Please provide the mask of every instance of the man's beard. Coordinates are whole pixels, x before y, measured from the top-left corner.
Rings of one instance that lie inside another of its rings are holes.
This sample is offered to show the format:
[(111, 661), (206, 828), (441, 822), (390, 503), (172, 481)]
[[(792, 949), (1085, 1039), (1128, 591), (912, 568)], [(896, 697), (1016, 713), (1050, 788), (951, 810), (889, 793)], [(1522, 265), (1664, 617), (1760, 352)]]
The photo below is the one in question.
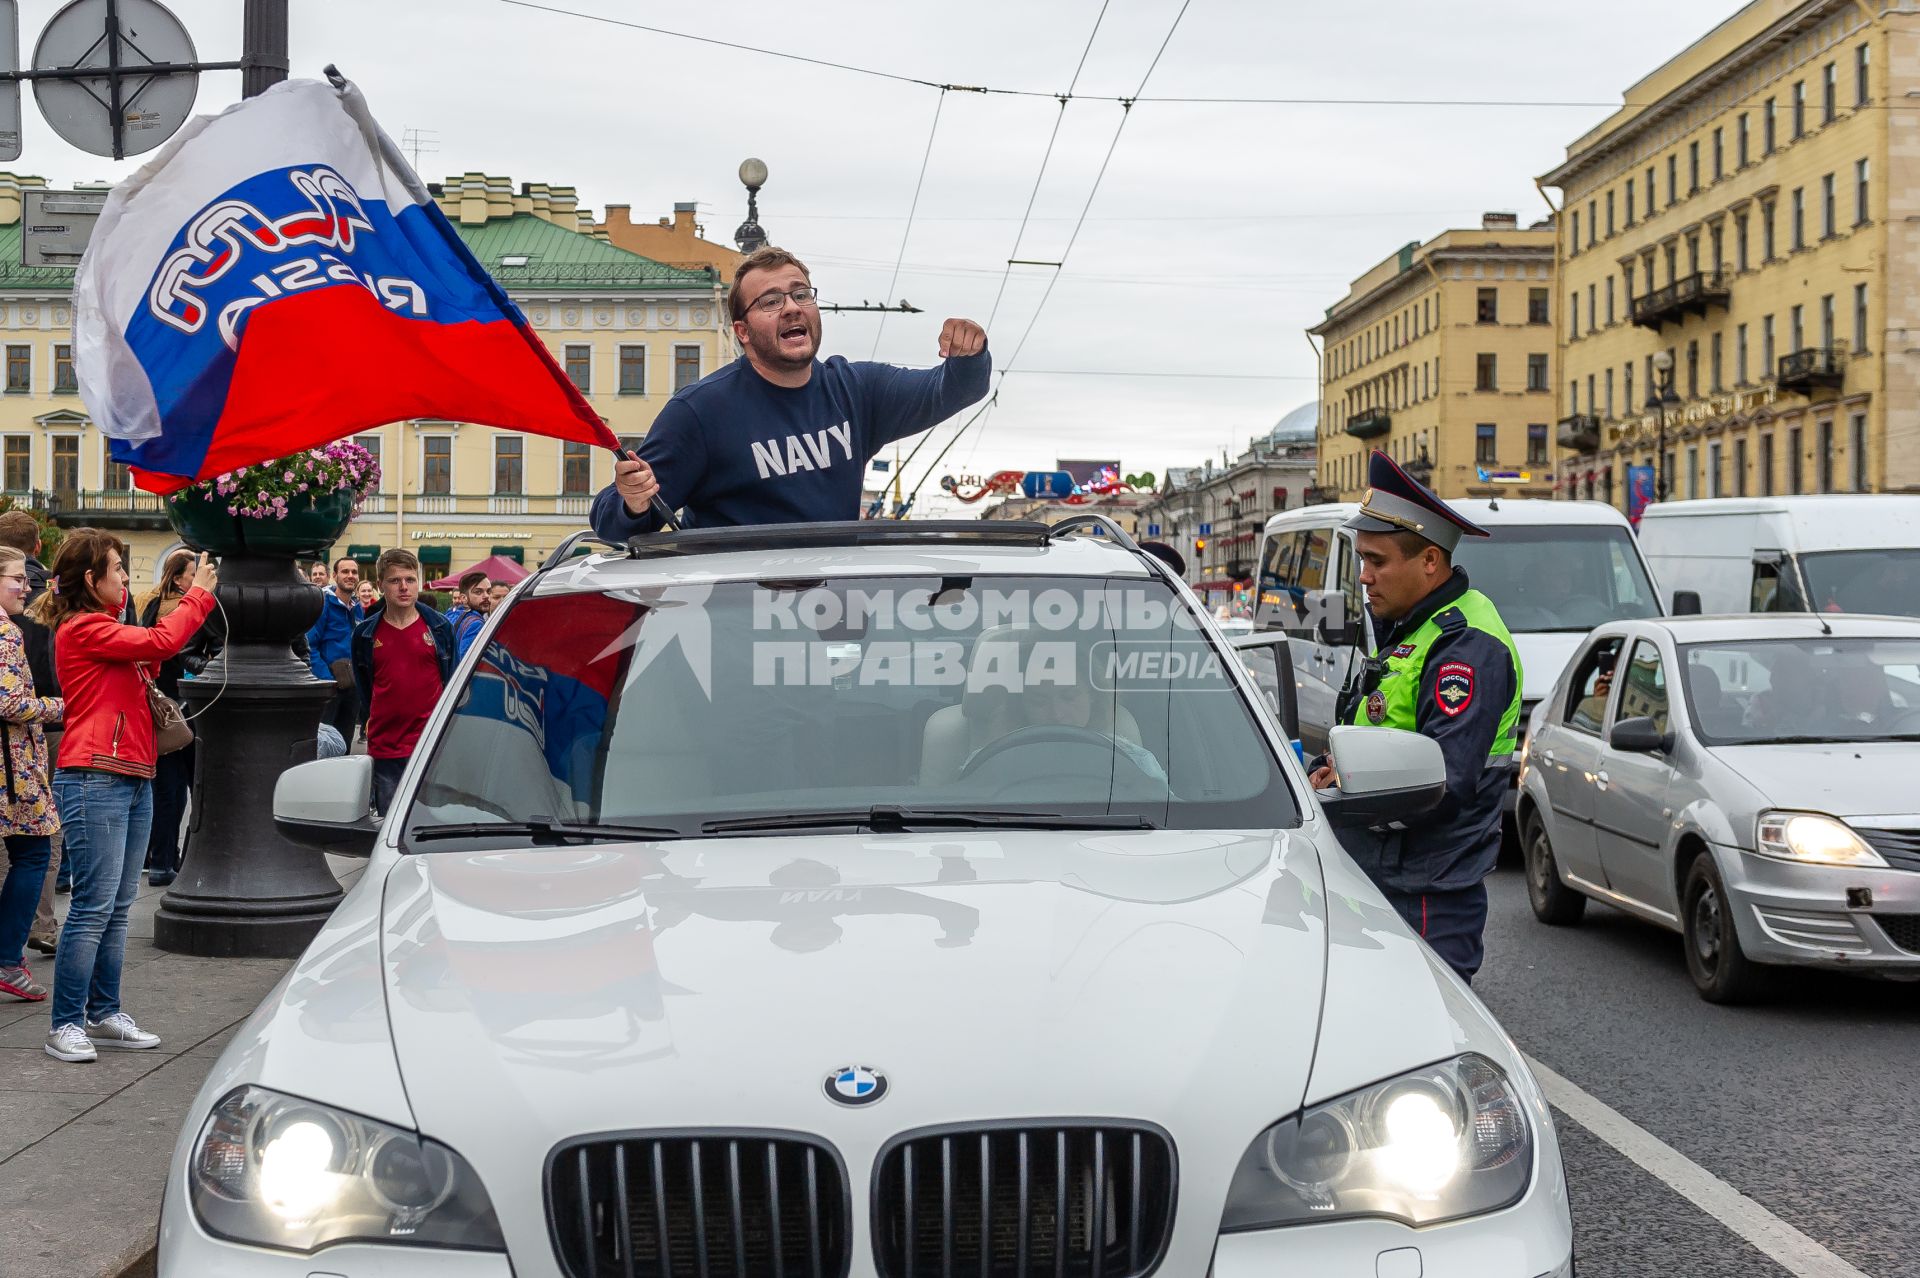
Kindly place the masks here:
[(798, 357), (789, 355), (782, 350), (778, 327), (771, 335), (765, 335), (754, 329), (749, 328), (749, 344), (754, 354), (759, 361), (770, 366), (791, 369), (807, 367), (813, 360), (819, 347), (820, 335), (817, 324), (804, 322), (810, 339), (806, 355)]

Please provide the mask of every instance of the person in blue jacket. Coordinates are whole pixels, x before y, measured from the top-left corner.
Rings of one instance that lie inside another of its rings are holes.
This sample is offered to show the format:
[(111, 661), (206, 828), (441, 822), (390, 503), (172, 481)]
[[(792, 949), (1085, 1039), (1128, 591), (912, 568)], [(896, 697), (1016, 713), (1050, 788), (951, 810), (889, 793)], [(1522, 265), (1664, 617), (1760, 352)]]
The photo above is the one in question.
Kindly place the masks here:
[(650, 505), (657, 494), (690, 527), (855, 519), (869, 461), (888, 442), (925, 430), (986, 396), (991, 370), (985, 331), (969, 319), (947, 319), (938, 340), (942, 364), (924, 370), (817, 356), (821, 334), (820, 313), (807, 267), (791, 254), (768, 246), (750, 255), (737, 267), (730, 299), (734, 333), (744, 352), (738, 360), (674, 394), (661, 410), (637, 453), (616, 463), (615, 482), (597, 494), (590, 521), (596, 534), (617, 542), (661, 527)]
[(334, 564), (334, 585), (321, 591), (321, 613), (306, 635), (309, 667), (316, 678), (337, 683), (338, 689), (323, 716), (351, 744), (362, 715), (362, 700), (351, 678), (349, 643), (352, 629), (364, 616), (356, 597), (359, 580), (359, 563), (345, 556)]

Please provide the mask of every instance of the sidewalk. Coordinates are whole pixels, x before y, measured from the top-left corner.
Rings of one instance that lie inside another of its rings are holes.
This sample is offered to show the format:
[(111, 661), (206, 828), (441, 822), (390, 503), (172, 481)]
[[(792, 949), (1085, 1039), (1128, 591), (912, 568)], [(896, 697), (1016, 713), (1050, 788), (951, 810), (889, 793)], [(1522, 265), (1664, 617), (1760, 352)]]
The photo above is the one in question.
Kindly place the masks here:
[[(167, 1164), (186, 1110), (221, 1049), (292, 962), (278, 959), (207, 959), (164, 953), (153, 946), (154, 914), (165, 892), (143, 884), (130, 916), (122, 1001), (143, 1027), (163, 1036), (161, 1047), (141, 1052), (103, 1052), (95, 1065), (62, 1063), (44, 1054), (49, 1005), (0, 1000), (0, 1221), (0, 1276), (61, 1275), (107, 1278), (146, 1271), (155, 1241), (155, 1224)], [(357, 859), (328, 858), (337, 879), (349, 887), (365, 865)], [(42, 984), (52, 985), (53, 959), (30, 952), (29, 960)], [(62, 916), (68, 897), (56, 897)]]

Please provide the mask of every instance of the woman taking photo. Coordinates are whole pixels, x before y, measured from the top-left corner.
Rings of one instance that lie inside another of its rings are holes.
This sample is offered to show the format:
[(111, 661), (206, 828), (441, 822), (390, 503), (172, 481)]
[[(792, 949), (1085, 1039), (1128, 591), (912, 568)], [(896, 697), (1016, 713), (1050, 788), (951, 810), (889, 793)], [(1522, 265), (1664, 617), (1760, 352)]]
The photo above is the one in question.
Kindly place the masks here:
[[(153, 818), (146, 859), (149, 886), (157, 887), (172, 884), (178, 871), (181, 825), (186, 813), (196, 746), (189, 746), (158, 758), (153, 783)], [(139, 600), (139, 624), (151, 628), (173, 612), (192, 584), (197, 564), (191, 551), (178, 550), (167, 556), (158, 587)], [(197, 676), (222, 645), (218, 634), (220, 617), (216, 614), (197, 632), (180, 653), (162, 663), (154, 679), (158, 687), (177, 702), (180, 698), (180, 680), (187, 675)]]
[(190, 641), (214, 607), (217, 568), (201, 555), (191, 585), (172, 612), (150, 629), (118, 621), (129, 597), (124, 547), (116, 538), (95, 528), (69, 531), (52, 564), (50, 587), (28, 613), (54, 633), (56, 670), (64, 694), (66, 715), (54, 783), (67, 863), (72, 866), (74, 883), (69, 912), (56, 952), (48, 1054), (67, 1062), (92, 1062), (97, 1048), (142, 1049), (158, 1046), (160, 1037), (140, 1029), (119, 1004), (128, 910), (137, 892), (151, 827), (157, 743), (144, 680)]
[(5, 790), (0, 800), (0, 834), (4, 834), (8, 863), (4, 883), (0, 885), (0, 993), (32, 1002), (45, 999), (47, 989), (35, 982), (24, 961), (24, 951), (49, 861), (52, 835), (60, 828), (48, 773), (47, 747), (41, 725), (61, 722), (62, 699), (36, 696), (21, 629), (13, 622), (24, 610), (28, 584), (25, 554), (14, 547), (0, 547), (0, 768), (4, 769)]

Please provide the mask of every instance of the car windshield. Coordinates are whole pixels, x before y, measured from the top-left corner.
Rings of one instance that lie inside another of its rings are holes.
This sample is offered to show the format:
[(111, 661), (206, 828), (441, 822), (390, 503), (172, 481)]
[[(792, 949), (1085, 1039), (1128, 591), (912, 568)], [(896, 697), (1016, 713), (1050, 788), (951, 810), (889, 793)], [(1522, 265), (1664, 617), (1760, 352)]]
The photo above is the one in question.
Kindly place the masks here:
[(1817, 552), (1800, 556), (1809, 594), (1816, 610), (1891, 615), (1920, 616), (1920, 548)]
[(1492, 599), (1508, 629), (1515, 633), (1559, 631), (1583, 633), (1609, 621), (1646, 618), (1659, 614), (1655, 592), (1627, 529), (1608, 525), (1500, 525), (1495, 527), (1491, 538), (1463, 538), (1455, 552), (1454, 562), (1465, 569), (1472, 585)]
[(1059, 827), (1268, 828), (1298, 825), (1299, 811), (1251, 708), (1189, 608), (1161, 581), (929, 576), (669, 585), (522, 599), (498, 622), (436, 742), (408, 817), (408, 845), (437, 849), (511, 834), (541, 842), (577, 837), (664, 837), (839, 825), (902, 830), (966, 824)]
[(1822, 638), (1690, 645), (1684, 648), (1686, 693), (1697, 735), (1708, 745), (1796, 742), (1859, 742), (1920, 738), (1920, 640), (1901, 638)]

